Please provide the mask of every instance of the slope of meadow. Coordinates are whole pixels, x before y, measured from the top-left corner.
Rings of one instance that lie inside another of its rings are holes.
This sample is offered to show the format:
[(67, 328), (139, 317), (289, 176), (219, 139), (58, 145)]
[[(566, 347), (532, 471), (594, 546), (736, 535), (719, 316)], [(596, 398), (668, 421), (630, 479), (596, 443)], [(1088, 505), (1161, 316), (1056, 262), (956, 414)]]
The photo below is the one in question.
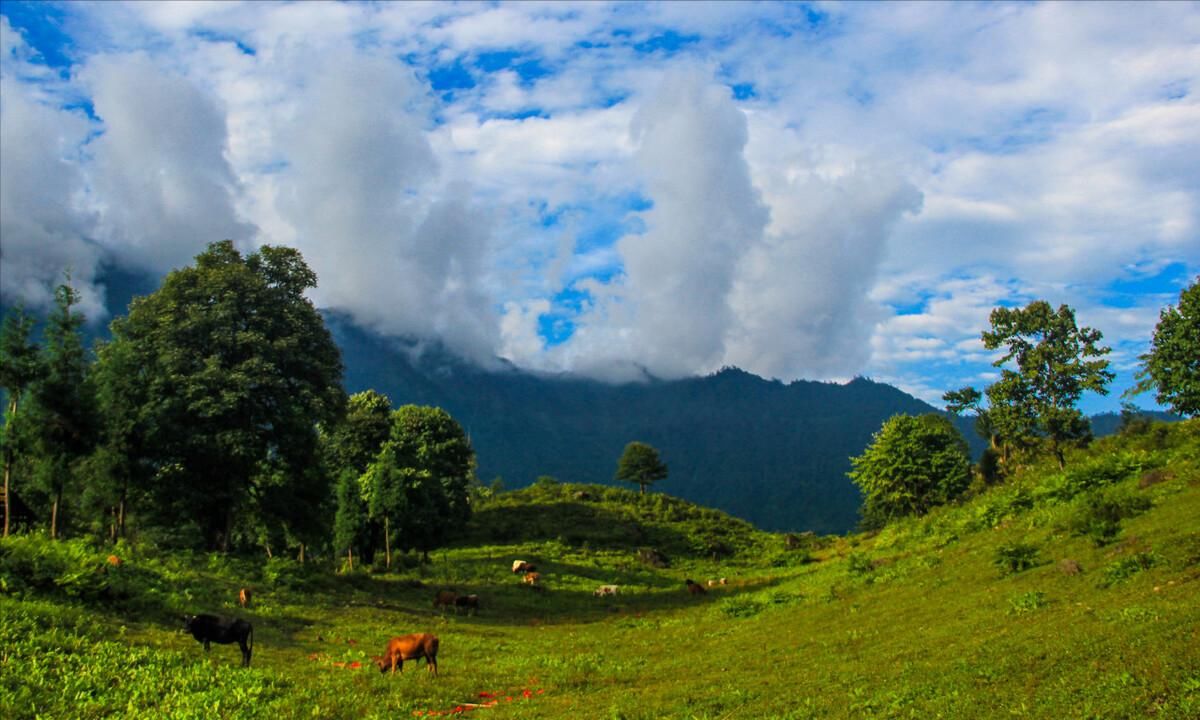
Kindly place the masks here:
[[(644, 497), (607, 487), (544, 484), (484, 501), (464, 538), (423, 567), (409, 561), (400, 571), (337, 575), (314, 563), (158, 553), (143, 547), (119, 546), (120, 566), (105, 562), (111, 550), (22, 536), (0, 543), (0, 717), (387, 718), (466, 713), (488, 718), (1127, 717), (1200, 717), (1200, 421), (1192, 421), (1104, 439), (1071, 458), (1067, 472), (1039, 465), (958, 505), (866, 535), (790, 538), (762, 532), (724, 514), (658, 495)], [(180, 629), (179, 614), (206, 611), (243, 615), (255, 624), (254, 666), (242, 670), (236, 646), (214, 646), (210, 655)], [(441, 637), (439, 678), (412, 664), (395, 677), (380, 675), (369, 660), (392, 634), (432, 631)], [(479, 594), (479, 615), (439, 614), (430, 605), (435, 589)], [(517, 557), (539, 564), (545, 588), (524, 588), (509, 567)], [(685, 593), (683, 580), (729, 579), (698, 598)], [(636, 559), (637, 548), (658, 549), (670, 565), (654, 567)], [(253, 607), (242, 611), (233, 601), (241, 584), (257, 590)], [(591, 595), (602, 582), (621, 585), (615, 599)]]

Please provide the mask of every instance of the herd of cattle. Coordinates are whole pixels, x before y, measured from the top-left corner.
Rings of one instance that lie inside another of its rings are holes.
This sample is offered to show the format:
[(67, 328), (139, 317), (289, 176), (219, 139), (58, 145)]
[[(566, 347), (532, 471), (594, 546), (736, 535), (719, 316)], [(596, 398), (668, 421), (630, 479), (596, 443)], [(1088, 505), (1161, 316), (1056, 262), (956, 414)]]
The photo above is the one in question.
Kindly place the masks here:
[[(243, 668), (250, 665), (253, 646), (253, 627), (247, 620), (207, 614), (184, 616), (184, 628), (209, 651), (210, 643), (227, 644), (238, 643), (242, 654)], [(372, 656), (381, 672), (402, 671), (404, 661), (425, 659), (428, 671), (436, 676), (439, 639), (431, 633), (417, 633), (390, 638), (382, 656)], [(435, 595), (432, 608), (443, 611), (452, 606), (456, 613), (479, 614), (479, 597), (475, 594), (460, 595), (451, 590), (440, 590)], [(541, 590), (541, 576), (535, 565), (523, 560), (515, 560), (512, 564), (512, 572), (522, 574), (522, 583)], [(620, 587), (615, 584), (603, 584), (592, 591), (595, 597), (607, 597), (619, 595)], [(244, 609), (251, 605), (252, 591), (248, 588), (240, 588), (236, 602)], [(705, 586), (686, 578), (685, 587), (690, 596), (706, 594)], [(727, 584), (727, 578), (707, 580), (708, 587)]]

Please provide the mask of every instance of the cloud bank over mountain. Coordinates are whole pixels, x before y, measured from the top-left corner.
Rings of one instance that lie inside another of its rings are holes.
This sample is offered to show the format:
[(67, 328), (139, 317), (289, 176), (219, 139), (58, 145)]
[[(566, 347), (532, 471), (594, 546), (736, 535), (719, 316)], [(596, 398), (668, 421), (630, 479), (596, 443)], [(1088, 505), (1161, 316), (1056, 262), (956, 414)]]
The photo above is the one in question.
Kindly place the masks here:
[(944, 389), (986, 380), (992, 369), (978, 339), (991, 307), (1042, 298), (1076, 307), (1081, 321), (1104, 331), (1125, 384), (1163, 305), (1200, 271), (1200, 13), (1194, 5), (962, 4), (414, 4), (252, 3), (6, 4), (0, 14), (0, 286), (4, 300), (43, 309), (68, 268), (91, 318), (103, 319), (106, 265), (160, 274), (186, 263), (210, 241), (230, 237), (244, 249), (280, 243), (298, 247), (321, 279), (312, 299), (382, 334), (436, 339), (473, 360), (504, 357), (523, 367), (617, 379), (685, 376), (735, 365), (768, 377), (829, 379), (868, 374), (935, 402)]

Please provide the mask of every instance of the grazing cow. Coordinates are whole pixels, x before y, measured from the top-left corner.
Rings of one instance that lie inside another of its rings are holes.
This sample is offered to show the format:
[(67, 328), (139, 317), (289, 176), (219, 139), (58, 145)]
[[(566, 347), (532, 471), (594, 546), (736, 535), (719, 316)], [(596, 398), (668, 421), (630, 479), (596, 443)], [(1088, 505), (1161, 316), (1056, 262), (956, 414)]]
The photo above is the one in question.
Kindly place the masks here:
[(250, 605), (252, 598), (252, 592), (250, 588), (244, 588), (246, 587), (240, 589), (238, 596), (238, 603), (242, 608), (246, 608)]
[(105, 561), (110, 565), (115, 567), (121, 565), (122, 561), (119, 557), (114, 554), (110, 554)]
[(435, 635), (426, 633), (418, 633), (398, 637), (394, 637), (389, 640), (382, 657), (377, 656), (373, 658), (382, 673), (390, 670), (393, 674), (398, 670), (402, 671), (403, 661), (425, 658), (427, 662), (427, 670), (437, 675), (437, 656), (439, 641)]
[(536, 571), (536, 567), (534, 564), (521, 560), (514, 560), (512, 567), (512, 573), (526, 573)]
[(619, 586), (610, 584), (599, 586), (593, 593), (595, 597), (614, 596), (618, 594)]
[(685, 582), (689, 594), (694, 595), (704, 595), (706, 592), (705, 588), (701, 585), (688, 578)]
[(442, 590), (437, 592), (433, 602), (433, 607), (436, 609), (440, 608), (444, 609), (456, 604), (457, 595), (454, 591), (448, 590)]
[(523, 583), (528, 585), (535, 586), (537, 585), (540, 579), (540, 573), (536, 572), (527, 572), (522, 579)]
[(456, 614), (461, 610), (465, 609), (469, 615), (473, 611), (477, 615), (479, 607), (479, 600), (478, 595), (474, 594), (457, 596), (455, 602)]
[(706, 583), (708, 587), (715, 587), (719, 584), (717, 579), (709, 579)]
[(206, 653), (210, 650), (210, 642), (225, 644), (238, 643), (242, 653), (244, 668), (250, 665), (253, 643), (253, 634), (252, 625), (244, 620), (207, 614), (185, 616), (185, 627), (197, 641), (203, 642)]

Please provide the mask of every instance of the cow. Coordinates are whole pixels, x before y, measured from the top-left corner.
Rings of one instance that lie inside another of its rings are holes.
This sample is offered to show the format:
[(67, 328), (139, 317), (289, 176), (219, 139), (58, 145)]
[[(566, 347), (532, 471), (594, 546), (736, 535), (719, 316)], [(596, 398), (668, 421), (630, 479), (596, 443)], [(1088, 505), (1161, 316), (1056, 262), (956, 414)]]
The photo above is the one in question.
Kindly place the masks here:
[(537, 586), (540, 579), (540, 573), (536, 572), (527, 572), (522, 579), (522, 583), (532, 586)]
[(198, 641), (203, 643), (206, 652), (210, 651), (210, 643), (229, 644), (236, 642), (241, 649), (244, 668), (250, 665), (253, 643), (253, 634), (252, 625), (244, 620), (207, 614), (185, 616), (185, 628)]
[(601, 585), (593, 593), (595, 597), (612, 596), (618, 595), (619, 586), (610, 584), (608, 585)]
[(106, 560), (107, 564), (114, 567), (120, 566), (123, 562), (120, 557), (119, 557), (114, 554), (110, 554)]
[(246, 608), (250, 605), (252, 598), (252, 590), (244, 587), (239, 590), (238, 597), (238, 603), (242, 608)]
[(689, 594), (694, 595), (703, 595), (707, 592), (704, 587), (688, 578), (685, 582)]
[(442, 590), (437, 592), (433, 601), (434, 610), (440, 608), (444, 611), (445, 607), (455, 606), (458, 595), (452, 590)]
[(526, 573), (536, 571), (536, 567), (534, 564), (521, 560), (515, 560), (512, 565), (512, 573)]
[(477, 615), (479, 607), (479, 600), (478, 595), (474, 594), (457, 596), (454, 602), (456, 610), (456, 614), (461, 610), (465, 610), (469, 615), (473, 609), (475, 615)]
[(398, 637), (394, 637), (389, 640), (382, 657), (378, 656), (373, 657), (381, 673), (390, 671), (394, 673), (398, 670), (402, 671), (403, 661), (425, 658), (427, 662), (427, 670), (437, 675), (437, 656), (439, 641), (435, 635), (426, 633), (418, 633)]

